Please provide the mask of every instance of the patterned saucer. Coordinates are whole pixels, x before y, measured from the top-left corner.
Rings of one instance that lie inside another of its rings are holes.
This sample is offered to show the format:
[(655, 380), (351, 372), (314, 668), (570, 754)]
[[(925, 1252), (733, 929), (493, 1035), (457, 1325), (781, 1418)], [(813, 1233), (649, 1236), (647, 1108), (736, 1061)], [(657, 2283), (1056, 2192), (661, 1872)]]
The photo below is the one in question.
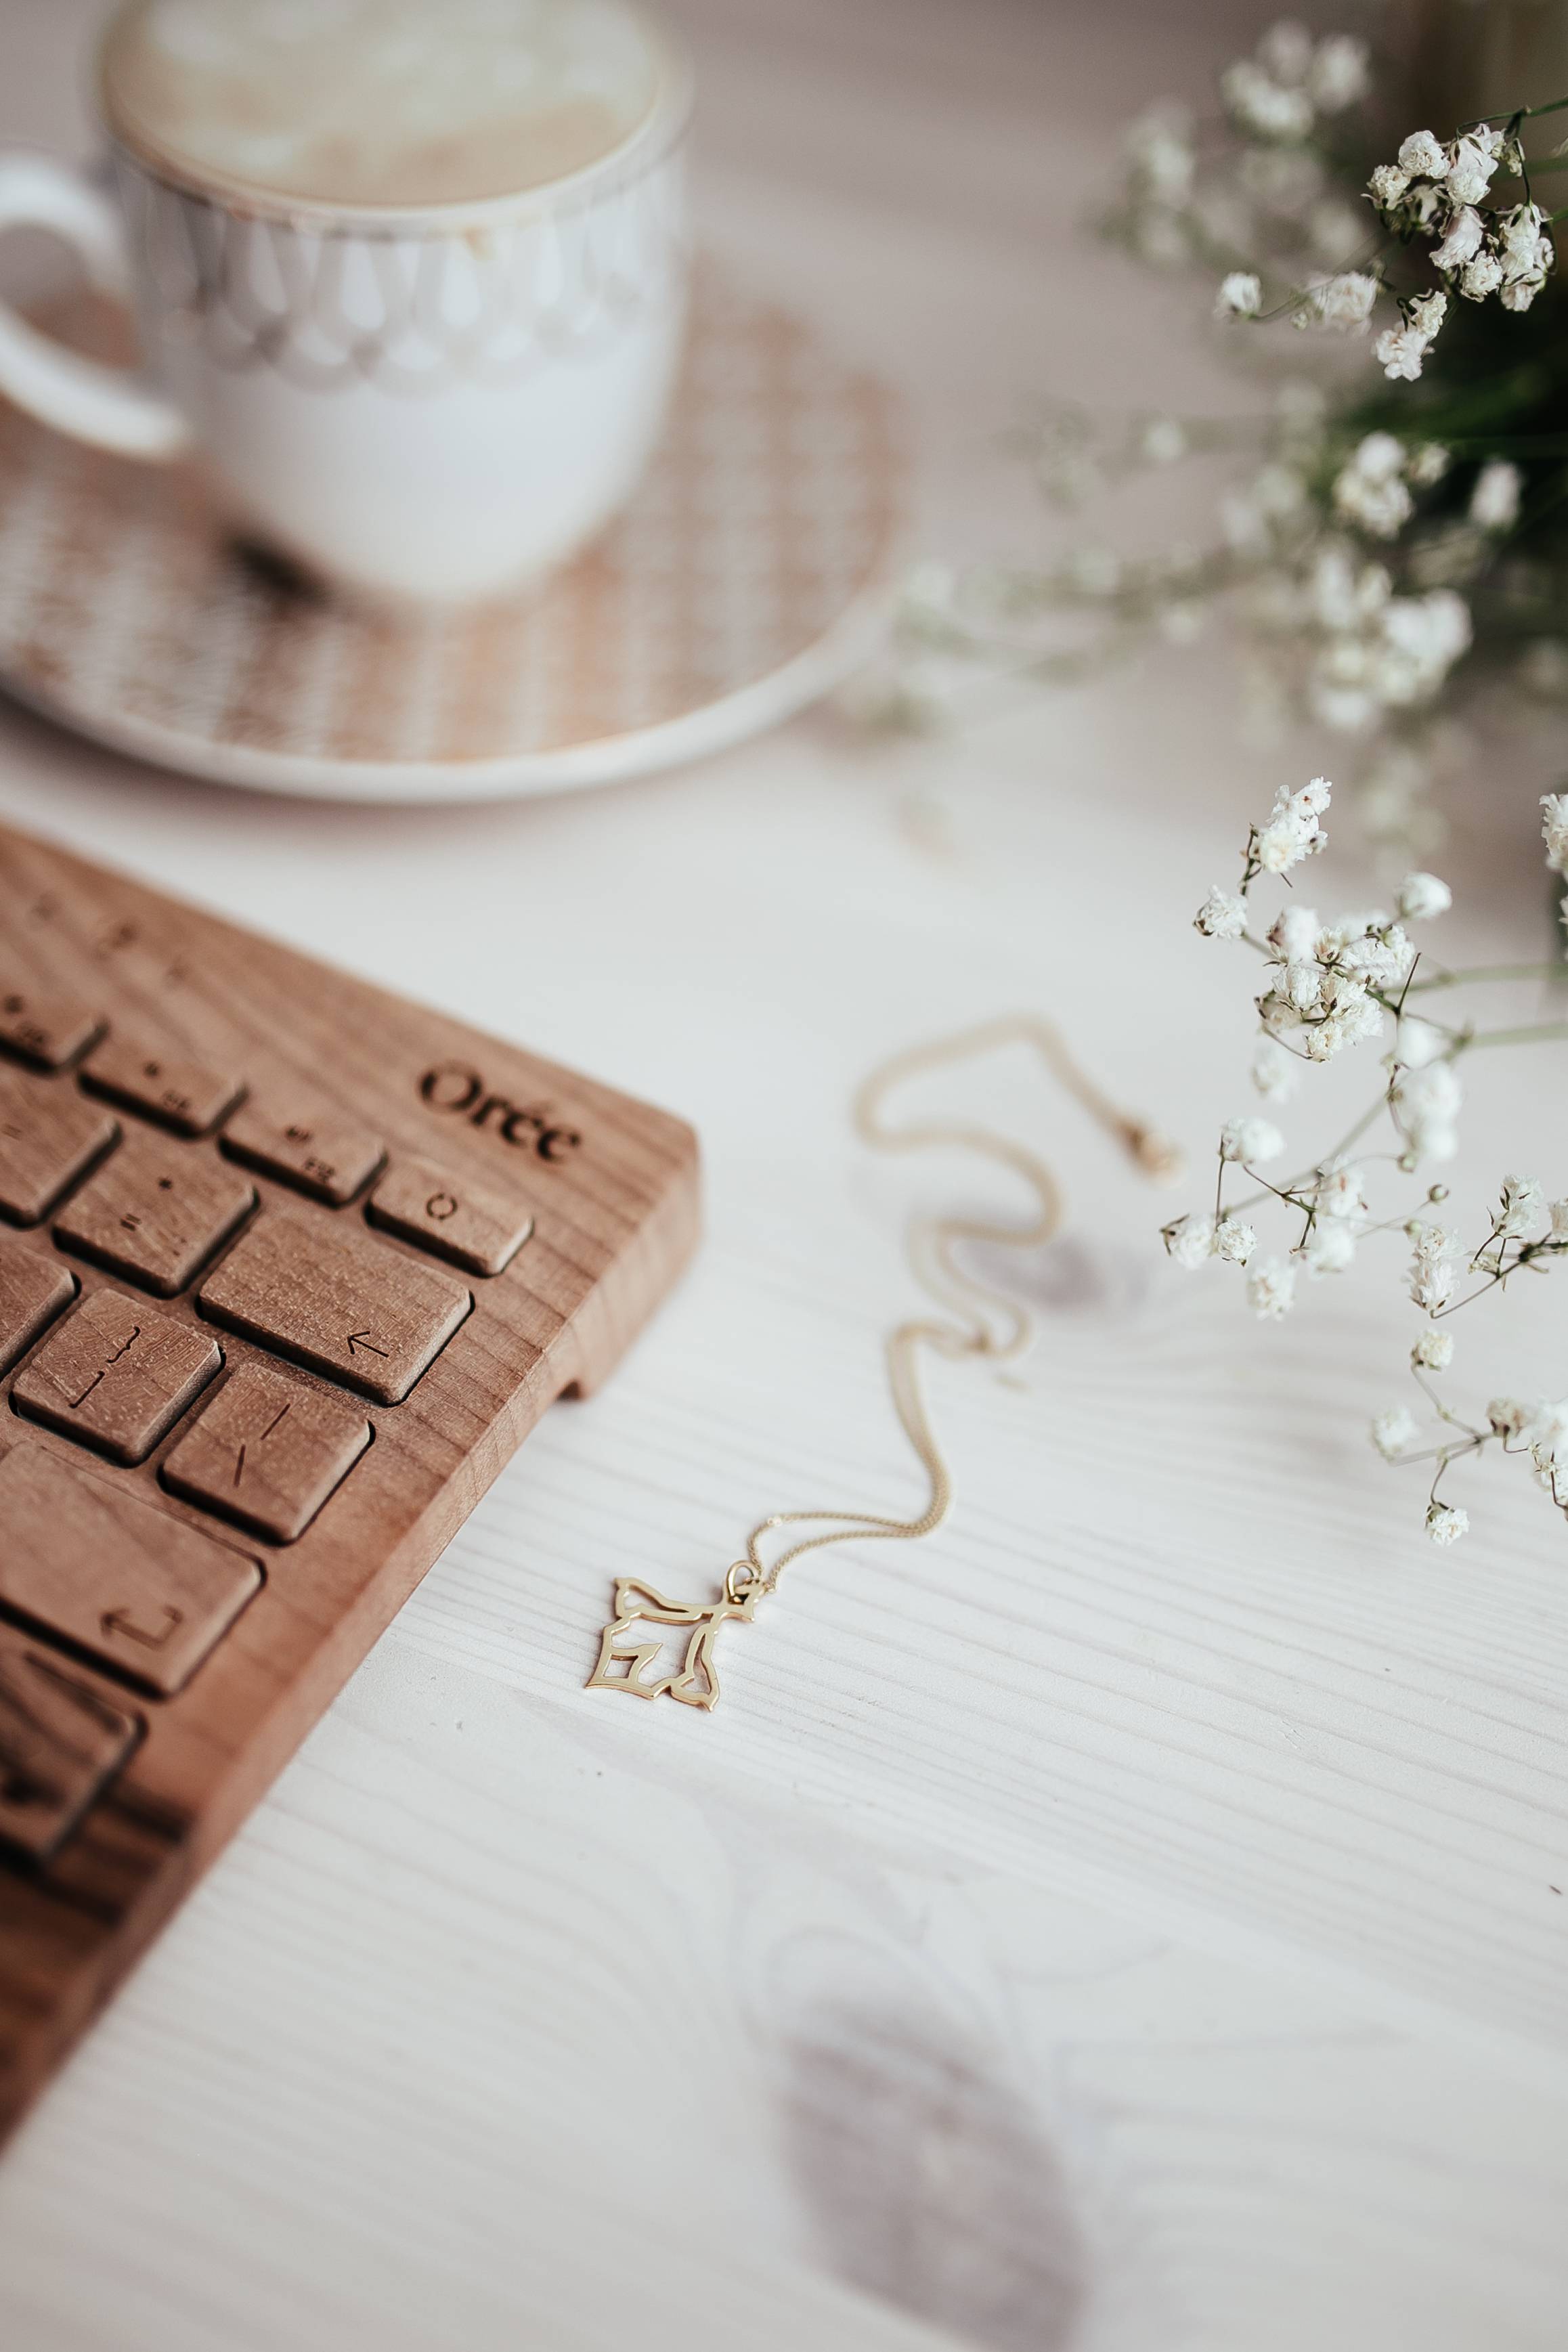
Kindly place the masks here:
[[(687, 368), (666, 439), (631, 506), (603, 538), (571, 565), (518, 598), (452, 613), (381, 614), (304, 587), (231, 544), (193, 470), (145, 466), (84, 448), (0, 404), (0, 685), (49, 717), (117, 749), (215, 782), (339, 798), (418, 801), (519, 795), (617, 780), (717, 751), (777, 722), (837, 685), (868, 654), (885, 618), (901, 499), (901, 465), (890, 392), (832, 359), (801, 321), (755, 305), (710, 272), (700, 277)], [(101, 352), (113, 327), (77, 305), (72, 339)]]

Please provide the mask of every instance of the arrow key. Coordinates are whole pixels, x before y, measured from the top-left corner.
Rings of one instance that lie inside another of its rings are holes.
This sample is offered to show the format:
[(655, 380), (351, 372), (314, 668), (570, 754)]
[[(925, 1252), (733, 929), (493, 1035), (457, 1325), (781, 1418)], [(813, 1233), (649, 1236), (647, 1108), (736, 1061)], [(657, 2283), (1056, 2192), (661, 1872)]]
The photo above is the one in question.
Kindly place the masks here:
[(303, 1214), (282, 1211), (261, 1216), (207, 1279), (197, 1295), (201, 1311), (211, 1318), (386, 1405), (401, 1402), (463, 1322), (474, 1304), (467, 1287), (442, 1270), (383, 1245), (362, 1232)]
[(136, 1494), (28, 1442), (15, 1445), (0, 1463), (0, 1603), (74, 1644), (119, 1675), (164, 1697), (181, 1690), (262, 1583), (257, 1560), (141, 1499)]

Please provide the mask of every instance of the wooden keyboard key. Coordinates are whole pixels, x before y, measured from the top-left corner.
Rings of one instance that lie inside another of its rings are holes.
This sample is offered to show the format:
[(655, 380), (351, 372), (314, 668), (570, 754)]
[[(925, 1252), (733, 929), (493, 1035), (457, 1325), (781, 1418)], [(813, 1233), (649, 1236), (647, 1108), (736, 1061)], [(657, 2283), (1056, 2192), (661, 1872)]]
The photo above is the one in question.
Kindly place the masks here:
[(380, 1167), (385, 1155), (380, 1140), (329, 1109), (316, 1109), (298, 1104), (282, 1109), (251, 1097), (240, 1108), (223, 1134), (222, 1150), (242, 1163), (279, 1180), (331, 1206), (346, 1205)]
[(79, 1000), (0, 983), (0, 1045), (48, 1072), (61, 1069), (79, 1056), (104, 1031), (103, 1016)]
[(41, 1222), (67, 1191), (111, 1148), (120, 1131), (110, 1114), (83, 1100), (68, 1082), (35, 1080), (14, 1072), (0, 1070), (0, 1213), (14, 1223), (29, 1226)]
[(401, 1402), (472, 1308), (469, 1291), (439, 1270), (385, 1248), (362, 1232), (300, 1215), (275, 1212), (262, 1215), (203, 1285), (198, 1303), (215, 1319), (388, 1405)]
[(7, 1369), (46, 1327), (74, 1297), (78, 1285), (68, 1272), (53, 1258), (13, 1240), (0, 1241), (0, 1372)]
[(26, 1442), (0, 1459), (0, 1601), (163, 1696), (182, 1688), (259, 1587), (263, 1577), (258, 1561), (125, 1489)]
[(298, 1538), (367, 1446), (373, 1433), (363, 1412), (266, 1365), (245, 1364), (236, 1369), (163, 1463), (161, 1475), (173, 1492), (279, 1543)]
[(127, 1135), (120, 1150), (56, 1219), (54, 1234), (64, 1245), (160, 1296), (171, 1297), (185, 1287), (257, 1204), (256, 1188), (215, 1156), (137, 1129)]
[(138, 1112), (182, 1136), (197, 1137), (209, 1133), (241, 1097), (246, 1090), (240, 1079), (116, 1034), (96, 1048), (82, 1072), (82, 1083), (89, 1090)]
[(142, 1729), (138, 1718), (113, 1706), (66, 1665), (10, 1628), (0, 1628), (0, 1838), (37, 1861), (46, 1860), (58, 1848), (136, 1745)]
[(372, 1222), (476, 1275), (492, 1276), (500, 1273), (533, 1231), (533, 1217), (516, 1199), (420, 1160), (398, 1159), (378, 1182), (365, 1213)]
[(12, 1398), (17, 1409), (123, 1464), (141, 1462), (222, 1367), (221, 1350), (207, 1335), (116, 1290), (93, 1292), (49, 1335), (13, 1382)]

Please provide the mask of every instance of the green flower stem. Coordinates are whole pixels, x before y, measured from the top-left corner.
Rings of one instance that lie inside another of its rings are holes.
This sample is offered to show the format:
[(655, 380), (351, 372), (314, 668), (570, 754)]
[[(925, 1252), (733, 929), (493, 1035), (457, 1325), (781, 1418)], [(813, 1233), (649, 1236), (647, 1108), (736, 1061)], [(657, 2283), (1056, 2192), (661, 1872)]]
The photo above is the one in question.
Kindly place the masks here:
[(1410, 995), (1445, 989), (1473, 982), (1498, 982), (1538, 978), (1568, 985), (1568, 966), (1557, 963), (1521, 963), (1472, 968), (1451, 971), (1414, 982), (1405, 992)]
[(1510, 1045), (1568, 1038), (1568, 1024), (1555, 1024), (1473, 1033), (1466, 1042), (1467, 1049), (1486, 1045)]

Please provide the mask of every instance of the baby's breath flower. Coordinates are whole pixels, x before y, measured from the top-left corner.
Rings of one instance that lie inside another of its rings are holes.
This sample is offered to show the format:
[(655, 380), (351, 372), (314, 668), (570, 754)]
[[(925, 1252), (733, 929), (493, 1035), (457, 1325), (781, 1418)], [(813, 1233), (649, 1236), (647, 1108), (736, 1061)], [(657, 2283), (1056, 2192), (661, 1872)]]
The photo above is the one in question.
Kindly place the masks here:
[(1417, 1015), (1406, 1013), (1400, 1016), (1396, 1030), (1394, 1062), (1408, 1069), (1423, 1069), (1436, 1059), (1447, 1048), (1448, 1042), (1442, 1030)]
[(1523, 478), (1519, 467), (1507, 460), (1493, 459), (1483, 467), (1476, 481), (1469, 505), (1469, 519), (1481, 529), (1490, 531), (1508, 531), (1517, 520)]
[(1538, 277), (1524, 278), (1505, 282), (1500, 290), (1499, 298), (1504, 308), (1515, 312), (1521, 312), (1529, 310), (1544, 283), (1544, 271)]
[(1194, 917), (1194, 927), (1202, 935), (1208, 938), (1228, 940), (1241, 937), (1246, 929), (1247, 908), (1244, 897), (1225, 891), (1219, 885), (1214, 885)]
[(1321, 813), (1328, 808), (1332, 788), (1329, 781), (1320, 776), (1294, 793), (1279, 789), (1267, 824), (1256, 834), (1255, 855), (1262, 870), (1277, 874), (1285, 874), (1304, 856), (1322, 849), (1327, 838), (1319, 821)]
[(1340, 113), (1366, 96), (1371, 87), (1370, 59), (1367, 43), (1352, 35), (1329, 35), (1317, 45), (1307, 77), (1308, 95), (1321, 114)]
[(1391, 1106), (1406, 1141), (1416, 1156), (1444, 1160), (1452, 1158), (1458, 1148), (1455, 1122), (1464, 1097), (1461, 1084), (1450, 1063), (1439, 1061), (1422, 1067), (1404, 1069), (1391, 1091)]
[(1455, 143), (1445, 178), (1447, 194), (1457, 206), (1479, 205), (1488, 194), (1498, 165), (1502, 135), (1485, 131), (1464, 134)]
[(1542, 796), (1541, 805), (1544, 813), (1542, 831), (1546, 845), (1548, 866), (1559, 871), (1568, 873), (1568, 792)]
[(1398, 205), (1410, 184), (1410, 174), (1395, 164), (1384, 164), (1374, 168), (1368, 184), (1368, 192), (1378, 213), (1386, 213)]
[(1408, 177), (1442, 178), (1447, 171), (1447, 158), (1445, 149), (1431, 131), (1424, 130), (1412, 134), (1403, 142), (1398, 152), (1398, 169)]
[(1215, 315), (1222, 319), (1244, 319), (1256, 316), (1262, 307), (1262, 289), (1260, 278), (1253, 272), (1233, 271), (1223, 278), (1216, 296)]
[(1334, 1000), (1331, 1010), (1321, 1022), (1307, 1031), (1303, 1048), (1311, 1060), (1326, 1062), (1344, 1048), (1381, 1034), (1384, 1024), (1384, 1011), (1357, 982), (1335, 978)]
[(1441, 290), (1432, 289), (1410, 300), (1407, 307), (1408, 321), (1415, 331), (1431, 340), (1436, 336), (1447, 315), (1448, 297)]
[(1202, 1215), (1187, 1214), (1165, 1229), (1163, 1235), (1167, 1252), (1175, 1263), (1188, 1270), (1194, 1270), (1215, 1254), (1215, 1225), (1212, 1218)]
[(1516, 310), (1528, 310), (1554, 264), (1555, 253), (1546, 215), (1537, 205), (1525, 203), (1497, 217), (1497, 239), (1504, 282), (1500, 298), (1505, 307)]
[(1431, 1313), (1440, 1312), (1451, 1301), (1457, 1284), (1457, 1272), (1452, 1260), (1440, 1257), (1418, 1258), (1414, 1262), (1409, 1283), (1410, 1295), (1415, 1304)]
[(1257, 853), (1259, 865), (1264, 871), (1278, 874), (1288, 872), (1312, 847), (1311, 840), (1296, 824), (1284, 820), (1272, 820), (1258, 835)]
[(1490, 1400), (1487, 1407), (1487, 1417), (1491, 1429), (1505, 1440), (1518, 1439), (1535, 1420), (1542, 1408), (1539, 1403), (1505, 1396)]
[(1301, 1063), (1289, 1049), (1271, 1037), (1263, 1036), (1256, 1044), (1251, 1067), (1252, 1081), (1258, 1093), (1268, 1101), (1284, 1101), (1294, 1090), (1300, 1076)]
[(1403, 467), (1405, 448), (1399, 439), (1392, 434), (1380, 431), (1365, 436), (1359, 444), (1351, 461), (1352, 469), (1366, 481), (1385, 481), (1397, 478)]
[(1174, 418), (1158, 417), (1150, 420), (1142, 435), (1141, 452), (1146, 462), (1159, 466), (1175, 463), (1187, 454), (1189, 445), (1186, 433)]
[(1447, 1547), (1464, 1536), (1468, 1530), (1469, 1523), (1468, 1513), (1460, 1507), (1446, 1506), (1434, 1501), (1429, 1505), (1426, 1518), (1426, 1531), (1432, 1541), (1440, 1547)]
[(1452, 906), (1451, 888), (1438, 877), (1425, 872), (1412, 872), (1400, 884), (1395, 901), (1396, 913), (1405, 921), (1432, 919), (1447, 911)]
[(1555, 1475), (1568, 1466), (1568, 1399), (1555, 1403), (1538, 1402), (1521, 1435), (1530, 1448), (1534, 1467), (1543, 1482), (1552, 1483)]
[(1450, 452), (1440, 444), (1430, 442), (1419, 446), (1412, 451), (1407, 465), (1407, 478), (1417, 487), (1425, 488), (1434, 486), (1444, 478), (1450, 465)]
[(1433, 265), (1442, 272), (1457, 271), (1472, 259), (1481, 247), (1485, 232), (1479, 213), (1472, 205), (1465, 205), (1451, 215), (1445, 238), (1433, 253)]
[(1367, 1213), (1367, 1201), (1361, 1173), (1355, 1167), (1339, 1160), (1324, 1168), (1320, 1173), (1314, 1193), (1315, 1205), (1321, 1216), (1334, 1221), (1345, 1221), (1353, 1227), (1364, 1220)]
[(1550, 1238), (1555, 1242), (1568, 1240), (1568, 1197), (1550, 1202), (1548, 1210), (1550, 1223)]
[(1353, 1261), (1356, 1248), (1356, 1238), (1353, 1227), (1348, 1221), (1331, 1219), (1315, 1224), (1301, 1245), (1300, 1255), (1313, 1276), (1346, 1270)]
[(1221, 93), (1228, 110), (1242, 127), (1263, 138), (1291, 143), (1308, 137), (1313, 124), (1313, 104), (1303, 90), (1280, 85), (1256, 60), (1241, 59), (1229, 66), (1221, 76)]
[(1438, 589), (1418, 597), (1392, 597), (1381, 616), (1383, 645), (1377, 683), (1384, 703), (1395, 707), (1417, 702), (1436, 691), (1455, 662), (1468, 649), (1472, 635), (1471, 614), (1463, 598), (1452, 590)]
[(1421, 1332), (1412, 1349), (1411, 1360), (1414, 1369), (1439, 1371), (1447, 1370), (1451, 1363), (1455, 1340), (1451, 1332), (1439, 1331), (1430, 1327)]
[(1292, 19), (1282, 19), (1268, 27), (1258, 41), (1257, 54), (1259, 64), (1281, 87), (1295, 88), (1304, 85), (1312, 68), (1313, 40), (1305, 26)]
[(1336, 512), (1378, 538), (1394, 539), (1414, 509), (1414, 502), (1402, 477), (1404, 447), (1393, 435), (1380, 432), (1366, 436), (1334, 480), (1332, 493)]
[(1398, 1406), (1384, 1411), (1373, 1418), (1370, 1426), (1371, 1440), (1377, 1452), (1386, 1460), (1393, 1461), (1417, 1436), (1417, 1424), (1407, 1407)]
[(1379, 292), (1380, 281), (1376, 277), (1364, 272), (1342, 271), (1316, 285), (1311, 290), (1312, 305), (1323, 327), (1342, 332), (1358, 332), (1366, 326)]
[(1480, 302), (1500, 288), (1504, 280), (1502, 264), (1495, 254), (1484, 248), (1464, 268), (1459, 278), (1459, 289), (1464, 298)]
[[(1389, 381), (1418, 381), (1431, 338), (1407, 324), (1385, 329), (1373, 345), (1373, 356)], [(1372, 524), (1379, 536), (1393, 538), (1412, 509), (1403, 484), (1389, 492), (1384, 509), (1398, 515), (1391, 528)], [(1336, 503), (1346, 514), (1352, 511), (1348, 500), (1340, 499), (1336, 483)], [(1404, 495), (1403, 507), (1395, 491)]]
[(1187, 646), (1197, 642), (1204, 631), (1205, 615), (1202, 604), (1195, 600), (1180, 600), (1161, 605), (1156, 615), (1156, 625), (1166, 642), (1176, 646)]
[(1174, 207), (1185, 204), (1191, 194), (1196, 162), (1191, 114), (1185, 108), (1168, 100), (1152, 107), (1131, 124), (1125, 135), (1125, 148), (1138, 188), (1159, 206)]
[(1496, 1230), (1500, 1238), (1518, 1238), (1526, 1235), (1540, 1221), (1544, 1212), (1543, 1192), (1541, 1183), (1533, 1178), (1507, 1175), (1502, 1181), (1500, 1209), (1494, 1221)]
[(1231, 1119), (1221, 1129), (1220, 1155), (1224, 1160), (1249, 1165), (1263, 1164), (1279, 1157), (1284, 1150), (1284, 1139), (1279, 1129), (1269, 1121), (1256, 1115)]
[(1279, 1320), (1289, 1312), (1294, 1302), (1296, 1276), (1294, 1267), (1285, 1261), (1270, 1258), (1248, 1273), (1247, 1287), (1248, 1301), (1258, 1319)]
[(1268, 933), (1268, 940), (1281, 959), (1289, 961), (1309, 956), (1320, 927), (1316, 911), (1293, 901), (1283, 908)]
[(1414, 950), (1399, 925), (1378, 925), (1348, 940), (1338, 952), (1336, 968), (1370, 987), (1386, 991), (1397, 988), (1407, 974), (1414, 960)]
[(1226, 1262), (1245, 1266), (1256, 1249), (1257, 1236), (1254, 1228), (1242, 1220), (1228, 1216), (1219, 1220), (1213, 1229), (1213, 1253)]

